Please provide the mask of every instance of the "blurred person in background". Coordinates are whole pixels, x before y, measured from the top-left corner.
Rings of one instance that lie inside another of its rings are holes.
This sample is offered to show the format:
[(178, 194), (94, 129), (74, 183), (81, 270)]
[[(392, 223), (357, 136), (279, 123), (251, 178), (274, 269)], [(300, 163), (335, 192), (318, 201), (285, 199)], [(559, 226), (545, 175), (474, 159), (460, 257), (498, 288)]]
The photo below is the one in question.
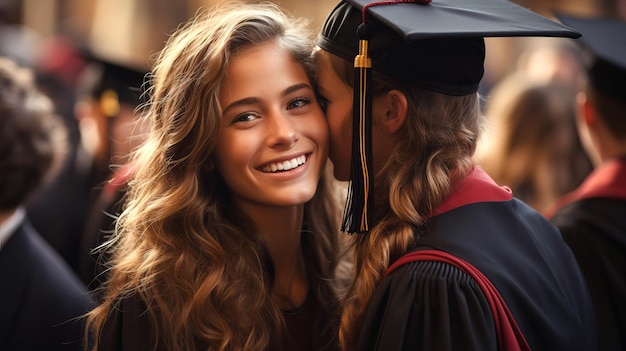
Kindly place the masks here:
[[(96, 128), (82, 129), (83, 135), (93, 135), (87, 139), (102, 141), (98, 144), (109, 149), (91, 152), (95, 155), (102, 154), (109, 160), (103, 183), (95, 185), (80, 244), (78, 266), (79, 276), (91, 290), (96, 290), (106, 278), (100, 275), (106, 264), (107, 257), (98, 255), (96, 248), (106, 240), (113, 230), (115, 221), (122, 209), (127, 183), (134, 173), (133, 163), (128, 160), (130, 153), (143, 142), (149, 129), (149, 120), (139, 118), (139, 107), (144, 97), (142, 93), (149, 89), (143, 83), (146, 72), (127, 66), (123, 66), (108, 62), (101, 63), (105, 71), (99, 73), (95, 84), (97, 88), (91, 90), (100, 91), (99, 107), (87, 102), (81, 106), (78, 113), (81, 117), (81, 123), (89, 123)], [(106, 116), (97, 112), (110, 109)], [(104, 164), (106, 160), (94, 161), (94, 166), (100, 163)], [(104, 108), (103, 105), (108, 103), (109, 107)]]
[(76, 178), (75, 168), (80, 146), (80, 133), (74, 111), (76, 100), (76, 88), (77, 80), (86, 63), (86, 59), (77, 46), (67, 38), (59, 37), (43, 39), (40, 43), (34, 59), (34, 68), (38, 85), (43, 92), (52, 99), (56, 107), (57, 114), (61, 116), (68, 131), (69, 148), (64, 162), (55, 177), (45, 184), (26, 204), (32, 224), (38, 231), (61, 255), (75, 271), (75, 261), (72, 257), (71, 248), (75, 247), (73, 234), (80, 225), (82, 213), (81, 202), (77, 200), (77, 187), (79, 183)]
[(572, 42), (562, 38), (533, 38), (526, 41), (525, 49), (523, 49), (519, 57), (515, 61), (515, 66), (511, 74), (520, 73), (534, 81), (543, 82), (555, 82), (560, 83), (575, 91), (581, 88), (585, 77), (583, 56), (579, 47)]
[(57, 169), (61, 162), (67, 147), (67, 132), (54, 110), (51, 100), (36, 89), (33, 71), (18, 66), (14, 61), (0, 57), (0, 156), (0, 238), (0, 332), (0, 350), (82, 350), (84, 326), (81, 316), (89, 310), (90, 298), (85, 287), (66, 263), (48, 243), (42, 239), (26, 218), (27, 213), (23, 205)]
[(474, 160), (499, 184), (509, 186), (515, 195), (539, 212), (544, 211), (560, 197), (578, 186), (591, 170), (591, 164), (579, 140), (575, 120), (575, 91), (563, 81), (546, 77), (542, 79), (522, 71), (518, 71), (504, 78), (492, 89), (486, 100), (485, 109), (485, 130), (478, 145)]
[(577, 189), (561, 198), (554, 207), (544, 213), (560, 230), (564, 239), (571, 248), (586, 279), (593, 300), (599, 328), (599, 349), (604, 350), (626, 350), (626, 253), (626, 88), (626, 22), (615, 18), (587, 18), (562, 15), (557, 16), (563, 23), (576, 29), (582, 33), (581, 43), (590, 55), (590, 61), (587, 69), (588, 83), (583, 92), (579, 93), (577, 98), (578, 114), (577, 123), (584, 146), (594, 163), (595, 169)]
[(68, 135), (68, 146), (66, 156), (54, 177), (44, 184), (25, 204), (31, 223), (39, 233), (66, 261), (75, 270), (75, 261), (70, 258), (70, 248), (74, 246), (71, 233), (77, 232), (76, 226), (71, 225), (75, 222), (79, 222), (81, 217), (80, 206), (75, 206), (76, 183), (74, 177), (74, 167), (80, 138), (77, 121), (74, 115), (75, 91), (75, 82), (84, 62), (84, 58), (68, 41), (47, 39), (43, 38), (33, 29), (23, 25), (1, 25), (0, 30), (0, 54), (10, 58), (22, 67), (28, 67), (34, 74), (35, 83), (42, 92), (52, 100), (56, 114), (61, 117)]
[[(129, 136), (133, 127), (134, 111), (140, 102), (140, 89), (143, 82), (143, 71), (107, 60), (81, 49), (81, 55), (87, 62), (77, 78), (74, 94), (73, 116), (76, 120), (80, 134), (80, 140), (71, 163), (60, 176), (45, 191), (29, 203), (29, 217), (35, 226), (53, 245), (87, 285), (91, 280), (92, 262), (88, 248), (83, 246), (88, 239), (84, 239), (85, 231), (92, 209), (103, 186), (113, 173), (116, 165), (124, 164), (131, 142)], [(54, 204), (56, 210), (48, 211), (50, 204)]]

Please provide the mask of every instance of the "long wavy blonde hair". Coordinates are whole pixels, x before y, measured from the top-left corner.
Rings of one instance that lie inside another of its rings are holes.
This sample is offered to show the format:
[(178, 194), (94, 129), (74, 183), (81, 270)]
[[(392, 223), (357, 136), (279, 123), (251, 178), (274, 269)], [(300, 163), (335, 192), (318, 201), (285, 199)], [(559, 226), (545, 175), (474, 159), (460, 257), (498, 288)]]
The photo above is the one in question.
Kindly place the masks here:
[[(291, 18), (271, 4), (251, 5), (232, 3), (200, 14), (174, 32), (156, 59), (148, 102), (142, 114), (152, 123), (148, 139), (133, 155), (137, 173), (130, 182), (125, 207), (117, 222), (114, 237), (106, 244), (112, 253), (108, 282), (104, 287), (102, 303), (88, 315), (88, 325), (97, 349), (102, 326), (119, 301), (135, 294), (147, 305), (159, 346), (171, 350), (259, 350), (278, 349), (286, 328), (281, 312), (271, 298), (273, 267), (266, 245), (255, 229), (254, 223), (229, 200), (229, 191), (220, 176), (209, 165), (216, 148), (216, 138), (220, 130), (221, 111), (218, 96), (230, 57), (240, 49), (275, 39), (300, 62), (313, 81), (312, 40), (305, 23)], [(336, 295), (333, 289), (333, 274), (338, 262), (337, 209), (329, 187), (329, 179), (322, 177), (315, 197), (305, 207), (305, 229), (302, 234), (302, 247), (313, 295), (324, 307), (324, 319), (316, 322), (317, 333), (336, 333), (332, 320), (338, 310)]]
[[(340, 324), (340, 340), (342, 349), (355, 351), (362, 322), (369, 302), (386, 268), (403, 254), (415, 247), (421, 236), (427, 229), (428, 223), (427, 215), (441, 203), (449, 194), (454, 182), (469, 173), (472, 167), (471, 157), (475, 150), (480, 128), (480, 101), (477, 94), (456, 97), (444, 95), (416, 87), (412, 87), (374, 72), (373, 79), (373, 94), (377, 95), (396, 89), (405, 94), (409, 104), (407, 117), (399, 142), (383, 167), (375, 176), (375, 225), (367, 235), (353, 235), (354, 263), (355, 276), (345, 297)], [(334, 70), (342, 81), (351, 86), (354, 81), (352, 64), (327, 52)]]

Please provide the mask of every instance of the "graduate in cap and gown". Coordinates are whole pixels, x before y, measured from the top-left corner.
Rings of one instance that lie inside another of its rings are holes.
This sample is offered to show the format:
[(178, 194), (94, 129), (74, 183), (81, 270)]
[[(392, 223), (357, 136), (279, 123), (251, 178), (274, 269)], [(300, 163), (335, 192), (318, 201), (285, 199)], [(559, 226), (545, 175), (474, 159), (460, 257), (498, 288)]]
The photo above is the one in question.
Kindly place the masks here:
[[(85, 227), (99, 227), (101, 223), (93, 223), (106, 216), (102, 213), (103, 205), (95, 205), (102, 189), (114, 172), (123, 165), (132, 141), (129, 137), (135, 130), (133, 124), (135, 120), (134, 110), (140, 104), (141, 88), (145, 71), (98, 56), (90, 52), (81, 53), (88, 62), (82, 70), (77, 82), (74, 116), (78, 121), (80, 132), (80, 143), (72, 160), (46, 188), (28, 203), (29, 217), (38, 231), (64, 258), (86, 284), (91, 283), (94, 275), (94, 259), (89, 252), (99, 233), (94, 234), (88, 229), (88, 238), (84, 238)], [(93, 211), (98, 215), (91, 215), (94, 205), (101, 208)]]
[(584, 34), (579, 42), (590, 56), (587, 72), (587, 85), (584, 91), (579, 93), (577, 100), (578, 108), (577, 123), (583, 144), (595, 165), (595, 169), (579, 187), (559, 200), (545, 215), (560, 229), (564, 239), (572, 249), (589, 287), (598, 322), (599, 346), (601, 350), (626, 350), (626, 147), (626, 22), (612, 18), (589, 18), (573, 17), (559, 14), (558, 19)]
[(82, 120), (88, 119), (90, 125), (94, 126), (87, 139), (98, 140), (91, 148), (92, 161), (90, 206), (85, 218), (84, 232), (81, 238), (78, 262), (78, 270), (79, 276), (91, 290), (97, 290), (106, 277), (102, 274), (106, 269), (107, 257), (97, 250), (98, 246), (105, 242), (113, 231), (116, 219), (121, 212), (128, 182), (134, 173), (133, 163), (129, 161), (129, 154), (142, 143), (147, 135), (148, 124), (140, 118), (140, 107), (144, 101), (147, 85), (146, 71), (131, 66), (100, 59), (95, 61), (85, 72), (84, 87), (85, 98), (78, 114)]
[(318, 86), (330, 127), (330, 155), (337, 180), (350, 180), (342, 230), (353, 234), (355, 276), (345, 298), (340, 325), (340, 343), (344, 350), (594, 350), (596, 338), (595, 320), (588, 290), (574, 257), (557, 230), (543, 216), (515, 197), (508, 188), (500, 186), (471, 161), (480, 132), (480, 98), (477, 91), (484, 70), (485, 46), (483, 37), (514, 36), (578, 37), (580, 33), (509, 2), (497, 0), (464, 1), (454, 0), (372, 2), (351, 0), (339, 3), (327, 17), (318, 40)]

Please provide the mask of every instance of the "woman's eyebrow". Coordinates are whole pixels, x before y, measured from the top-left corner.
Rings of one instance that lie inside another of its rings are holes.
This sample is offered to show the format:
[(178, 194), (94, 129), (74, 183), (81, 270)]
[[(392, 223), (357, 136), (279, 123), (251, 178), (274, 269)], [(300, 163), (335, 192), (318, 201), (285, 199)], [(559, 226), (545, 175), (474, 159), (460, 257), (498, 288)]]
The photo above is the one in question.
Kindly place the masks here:
[(223, 113), (225, 113), (230, 109), (234, 108), (238, 106), (249, 105), (253, 104), (258, 103), (259, 99), (254, 97), (248, 97), (233, 102), (229, 104), (225, 109), (224, 107)]
[[(226, 113), (230, 109), (234, 108), (238, 106), (249, 105), (259, 103), (260, 99), (253, 97), (247, 97), (233, 102), (229, 104), (225, 109), (224, 107), (223, 113)], [(313, 90), (310, 84), (304, 83), (299, 83), (301, 84), (296, 84), (287, 88), (281, 93), (281, 97), (284, 97), (290, 94), (302, 89)]]
[(313, 91), (313, 89), (311, 85), (306, 83), (299, 83), (301, 84), (296, 84), (287, 88), (281, 95), (284, 97), (292, 93), (302, 89), (307, 89)]

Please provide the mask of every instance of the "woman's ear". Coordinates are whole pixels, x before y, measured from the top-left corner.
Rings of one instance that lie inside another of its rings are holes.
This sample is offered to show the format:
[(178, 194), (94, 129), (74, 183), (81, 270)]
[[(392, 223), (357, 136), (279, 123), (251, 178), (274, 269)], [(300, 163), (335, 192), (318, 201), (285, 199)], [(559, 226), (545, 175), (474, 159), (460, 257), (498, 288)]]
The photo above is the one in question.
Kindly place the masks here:
[(380, 99), (379, 114), (378, 122), (385, 132), (389, 133), (390, 135), (395, 133), (402, 128), (406, 120), (408, 109), (408, 102), (405, 94), (398, 90), (392, 90), (384, 94)]

